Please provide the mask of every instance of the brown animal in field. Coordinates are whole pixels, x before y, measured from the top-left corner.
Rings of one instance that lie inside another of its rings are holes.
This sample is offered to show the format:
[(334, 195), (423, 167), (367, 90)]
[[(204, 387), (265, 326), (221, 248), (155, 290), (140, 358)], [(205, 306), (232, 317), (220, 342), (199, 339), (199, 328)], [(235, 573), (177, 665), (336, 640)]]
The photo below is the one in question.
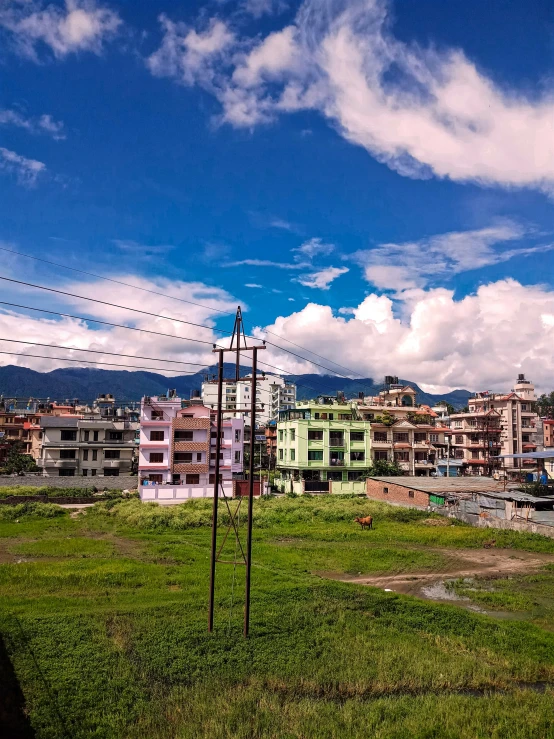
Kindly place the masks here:
[(372, 529), (373, 519), (371, 515), (364, 517), (357, 517), (355, 518), (355, 522), (359, 523), (363, 531), (366, 527), (366, 526), (370, 529)]
[(483, 547), (489, 549), (487, 548), (492, 548), (496, 546), (496, 540), (489, 540), (491, 541), (484, 542)]

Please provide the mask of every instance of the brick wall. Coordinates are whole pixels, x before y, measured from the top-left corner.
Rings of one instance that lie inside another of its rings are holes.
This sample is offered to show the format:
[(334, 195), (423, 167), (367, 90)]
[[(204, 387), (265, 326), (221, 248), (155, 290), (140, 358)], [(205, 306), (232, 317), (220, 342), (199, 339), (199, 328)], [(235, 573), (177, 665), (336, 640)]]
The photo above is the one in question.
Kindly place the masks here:
[(201, 451), (209, 452), (209, 446), (208, 442), (181, 441), (175, 441), (173, 447), (174, 451), (193, 452), (203, 452)]
[(211, 424), (209, 418), (188, 418), (178, 417), (172, 420), (172, 425), (173, 429), (182, 429), (186, 430), (203, 429), (209, 429)]
[(366, 482), (366, 493), (369, 498), (390, 503), (425, 508), (429, 505), (429, 494), (406, 487), (405, 485), (381, 481), (368, 478)]

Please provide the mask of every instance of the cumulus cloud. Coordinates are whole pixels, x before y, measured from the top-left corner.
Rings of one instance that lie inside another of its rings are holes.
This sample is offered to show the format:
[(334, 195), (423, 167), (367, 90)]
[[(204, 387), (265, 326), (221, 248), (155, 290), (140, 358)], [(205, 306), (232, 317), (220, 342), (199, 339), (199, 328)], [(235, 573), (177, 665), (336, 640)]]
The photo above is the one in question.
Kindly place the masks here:
[[(47, 357), (69, 357), (87, 361), (109, 362), (126, 365), (130, 370), (134, 366), (157, 366), (162, 374), (174, 373), (176, 366), (163, 361), (168, 359), (209, 365), (213, 363), (212, 343), (221, 341), (221, 334), (211, 330), (220, 311), (234, 311), (237, 301), (226, 291), (199, 283), (189, 283), (164, 279), (149, 280), (132, 275), (121, 274), (111, 278), (166, 295), (155, 295), (122, 285), (114, 286), (101, 281), (64, 283), (63, 289), (76, 294), (207, 326), (203, 328), (138, 313), (65, 296), (58, 296), (64, 305), (56, 310), (140, 328), (141, 332), (109, 327), (71, 318), (47, 319), (0, 307), (0, 351), (45, 355), (42, 359), (22, 356), (16, 357), (0, 354), (0, 365), (15, 364), (43, 371), (49, 371), (69, 364)], [(78, 349), (94, 349), (101, 352), (97, 355), (88, 355), (82, 352), (9, 344), (1, 338), (48, 343)], [(135, 356), (159, 358), (156, 362), (103, 355), (102, 350)], [(178, 299), (191, 300), (204, 306), (180, 303)], [(195, 367), (177, 367), (179, 372), (185, 372)], [(158, 336), (147, 331), (160, 332), (169, 336)], [(19, 302), (27, 303), (30, 296), (25, 292), (25, 299)], [(18, 288), (12, 288), (11, 297), (18, 292)]]
[(0, 147), (0, 170), (13, 174), (20, 185), (27, 187), (33, 187), (37, 182), (38, 177), (46, 171), (46, 165), (42, 162), (27, 158), (3, 147)]
[[(203, 65), (204, 74), (188, 74), (188, 38), (190, 33), (165, 20), (163, 44), (150, 60), (167, 56), (171, 62), (151, 65), (152, 72), (201, 83), (221, 102), (221, 120), (237, 127), (250, 127), (269, 122), (281, 113), (312, 109), (321, 113), (347, 140), (366, 149), (375, 158), (407, 177), (440, 177), (462, 182), (538, 188), (552, 193), (554, 185), (554, 137), (552, 131), (554, 96), (551, 92), (526, 95), (516, 89), (501, 87), (459, 49), (426, 48), (397, 39), (391, 30), (390, 4), (387, 0), (304, 0), (293, 23), (262, 38), (239, 38), (227, 29), (220, 29), (220, 36), (226, 39), (224, 52)], [(213, 20), (210, 35), (220, 21)]]
[(329, 267), (300, 276), (295, 280), (304, 286), (317, 289), (328, 290), (333, 281), (343, 274), (347, 273), (350, 269), (343, 267), (339, 268), (335, 267)]
[(446, 233), (415, 241), (400, 244), (388, 243), (382, 244), (372, 249), (355, 252), (350, 257), (363, 266), (366, 279), (379, 289), (400, 291), (424, 287), (436, 279), (505, 262), (517, 256), (528, 256), (553, 250), (554, 244), (509, 248), (505, 248), (505, 243), (519, 240), (528, 235), (527, 230), (515, 222), (505, 222), (500, 224), (476, 230)]
[[(482, 286), (473, 294), (456, 301), (453, 291), (437, 288), (421, 291), (418, 298), (410, 303), (407, 315), (400, 319), (394, 313), (392, 300), (386, 296), (371, 294), (355, 309), (352, 317), (336, 316), (329, 306), (311, 303), (299, 312), (277, 318), (267, 330), (329, 358), (340, 358), (340, 363), (365, 376), (378, 378), (391, 373), (442, 391), (458, 388), (504, 390), (512, 387), (518, 372), (523, 372), (543, 389), (550, 388), (554, 369), (554, 357), (551, 350), (554, 339), (554, 291), (541, 285), (525, 286), (514, 280), (508, 279)], [(279, 352), (272, 345), (268, 350), (267, 361), (294, 373), (318, 372), (311, 364)], [(258, 329), (258, 335), (263, 336), (263, 329)]]
[(121, 21), (117, 13), (108, 8), (100, 6), (93, 0), (65, 0), (65, 8), (52, 4), (46, 5), (39, 0), (13, 0), (4, 3), (0, 10), (0, 25), (10, 36), (17, 50), (22, 54), (38, 62), (40, 46), (46, 46), (58, 58), (62, 58), (71, 53), (86, 51), (100, 54), (105, 41), (114, 36), (121, 25)]

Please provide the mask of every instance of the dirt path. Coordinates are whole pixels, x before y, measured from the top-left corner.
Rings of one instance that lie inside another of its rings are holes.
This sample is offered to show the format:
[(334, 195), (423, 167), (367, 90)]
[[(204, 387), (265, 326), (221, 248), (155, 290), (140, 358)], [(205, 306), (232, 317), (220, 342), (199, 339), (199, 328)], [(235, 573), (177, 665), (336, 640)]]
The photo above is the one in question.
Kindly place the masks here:
[(327, 578), (380, 588), (386, 590), (415, 596), (430, 600), (443, 601), (459, 600), (444, 585), (445, 581), (457, 578), (480, 576), (502, 577), (514, 574), (531, 574), (546, 565), (554, 563), (554, 555), (504, 549), (464, 549), (435, 548), (426, 550), (444, 556), (444, 563), (440, 569), (432, 571), (416, 571), (396, 572), (388, 575), (368, 576), (348, 576), (330, 573), (315, 573)]

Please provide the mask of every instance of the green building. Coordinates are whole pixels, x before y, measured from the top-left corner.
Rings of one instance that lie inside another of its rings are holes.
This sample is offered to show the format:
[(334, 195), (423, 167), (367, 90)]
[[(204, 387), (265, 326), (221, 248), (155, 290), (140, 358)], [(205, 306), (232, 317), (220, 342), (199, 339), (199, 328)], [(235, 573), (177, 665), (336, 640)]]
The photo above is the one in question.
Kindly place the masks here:
[(283, 492), (325, 492), (340, 493), (365, 492), (365, 481), (360, 479), (371, 465), (370, 444), (370, 423), (359, 419), (355, 405), (331, 397), (321, 396), (315, 401), (297, 402), (296, 409), (280, 411), (277, 427), (277, 456), (276, 465), (279, 475), (276, 479), (276, 486)]

